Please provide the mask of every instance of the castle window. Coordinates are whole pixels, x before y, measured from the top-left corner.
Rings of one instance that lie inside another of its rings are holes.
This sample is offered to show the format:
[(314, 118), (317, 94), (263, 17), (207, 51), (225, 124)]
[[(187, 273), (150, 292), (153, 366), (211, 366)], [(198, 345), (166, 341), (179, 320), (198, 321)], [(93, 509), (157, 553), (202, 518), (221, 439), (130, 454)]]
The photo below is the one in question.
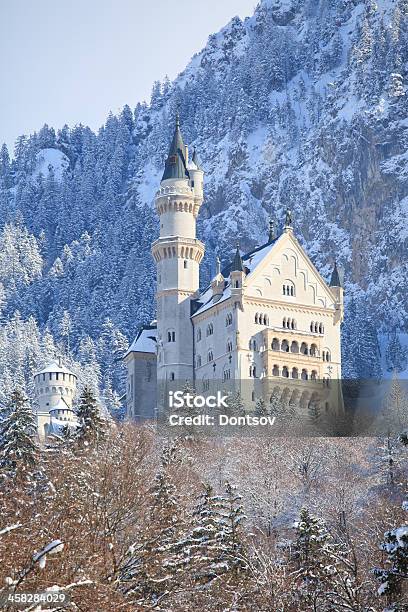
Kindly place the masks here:
[(295, 353), (299, 353), (299, 345), (297, 341), (292, 341), (290, 349), (290, 352)]
[(223, 372), (223, 379), (224, 381), (232, 379), (231, 378), (231, 373), (230, 369), (225, 369)]
[(256, 376), (256, 366), (255, 364), (251, 364), (249, 370), (249, 377), (251, 377), (255, 378)]
[(197, 331), (197, 336), (196, 334), (197, 340), (197, 342), (201, 340), (201, 328), (198, 328)]
[(278, 351), (280, 350), (280, 346), (279, 339), (275, 338), (274, 338), (271, 346), (273, 351)]
[(232, 342), (231, 340), (228, 340), (226, 349), (228, 353), (229, 352), (232, 352), (233, 349)]
[(45, 374), (43, 374), (43, 381), (45, 381)]
[(289, 344), (287, 340), (284, 340), (282, 341), (281, 350), (285, 352), (289, 352)]
[(226, 319), (226, 326), (228, 326), (232, 325), (232, 313), (228, 313)]
[(196, 368), (201, 367), (202, 363), (202, 360), (200, 355), (198, 355), (196, 361)]
[(175, 340), (176, 334), (175, 336), (175, 331), (171, 330), (170, 330), (167, 332), (168, 342), (175, 342)]
[(317, 371), (315, 370), (313, 370), (311, 374), (311, 379), (313, 380), (317, 380)]
[(258, 324), (259, 322), (259, 315), (257, 312), (255, 315), (255, 323)]
[(184, 269), (187, 269), (188, 265), (188, 264), (187, 260), (184, 260)]
[(316, 344), (312, 344), (310, 348), (310, 356), (315, 357), (319, 356), (318, 355), (318, 351), (317, 346)]
[(208, 353), (207, 358), (207, 362), (209, 363), (213, 361), (213, 352), (210, 350)]
[(292, 379), (298, 379), (299, 377), (298, 370), (295, 366), (293, 369), (292, 367)]
[(302, 369), (301, 378), (303, 380), (308, 380), (308, 374), (306, 369)]
[(330, 351), (327, 349), (326, 349), (322, 351), (322, 360), (330, 363), (331, 359)]
[(239, 288), (239, 282), (240, 281), (236, 280), (234, 282), (234, 288)]
[(273, 367), (272, 371), (272, 375), (275, 376), (279, 376), (279, 367), (276, 363)]
[(282, 292), (284, 296), (288, 296), (293, 297), (295, 296), (295, 287), (292, 281), (288, 280), (286, 280), (282, 288)]
[(288, 366), (284, 366), (282, 369), (282, 377), (289, 378), (289, 371), (287, 367)]
[(207, 331), (206, 332), (207, 336), (208, 336), (212, 335), (214, 330), (213, 325), (211, 322), (207, 327)]
[(173, 381), (175, 380), (175, 374), (176, 373), (172, 372), (170, 374), (170, 380)]

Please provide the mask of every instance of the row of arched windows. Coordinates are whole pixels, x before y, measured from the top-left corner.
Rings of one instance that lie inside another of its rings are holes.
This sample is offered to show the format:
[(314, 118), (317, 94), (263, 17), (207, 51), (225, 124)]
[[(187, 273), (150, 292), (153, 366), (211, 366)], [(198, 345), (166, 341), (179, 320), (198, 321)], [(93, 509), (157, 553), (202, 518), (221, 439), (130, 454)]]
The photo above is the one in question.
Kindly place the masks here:
[[(74, 392), (73, 389), (69, 389), (68, 387), (62, 388), (64, 387), (58, 387), (58, 391), (61, 395), (65, 394), (66, 395), (73, 395)], [(44, 390), (44, 388), (40, 388), (39, 393), (41, 394), (50, 392), (50, 388), (46, 386)], [(51, 389), (52, 394), (53, 393), (57, 393), (57, 389), (54, 385)]]
[(297, 325), (295, 319), (289, 318), (284, 317), (283, 320), (282, 324), (283, 328), (287, 329), (291, 329), (293, 330), (297, 329)]
[(170, 329), (167, 333), (167, 338), (168, 342), (175, 342), (176, 338), (176, 336), (175, 331), (171, 330)]
[(316, 370), (312, 370), (310, 374), (307, 369), (303, 368), (301, 371), (296, 367), (289, 368), (288, 366), (283, 366), (281, 370), (277, 364), (274, 364), (272, 371), (272, 375), (277, 377), (280, 376), (284, 378), (288, 378), (306, 380), (318, 380), (318, 374)]
[(324, 325), (320, 322), (314, 322), (312, 321), (310, 325), (310, 330), (312, 333), (316, 333), (323, 334), (324, 332)]
[(225, 369), (223, 372), (223, 379), (224, 381), (232, 379), (231, 378), (231, 370), (229, 369)]
[(269, 319), (268, 315), (260, 313), (256, 313), (255, 316), (255, 323), (258, 324), (265, 325), (269, 325)]
[(257, 351), (258, 350), (257, 343), (255, 339), (250, 339), (249, 342), (249, 350)]
[[(316, 344), (312, 344), (309, 346), (306, 342), (302, 342), (299, 346), (299, 343), (295, 340), (290, 343), (289, 341), (285, 339), (281, 341), (277, 338), (273, 338), (271, 345), (272, 350), (277, 351), (289, 352), (294, 353), (298, 353), (309, 356), (314, 357), (319, 357), (319, 353), (318, 348)], [(328, 350), (326, 348), (326, 354), (330, 354)]]
[[(57, 381), (61, 379), (64, 381), (66, 380), (70, 382), (73, 382), (75, 377), (73, 374), (69, 374), (64, 372), (55, 372), (51, 373), (48, 373), (48, 380), (53, 380), (51, 379), (57, 380)], [(38, 379), (36, 376), (36, 380), (39, 381), (40, 379), (41, 374), (42, 376), (42, 380), (45, 381), (46, 379), (46, 373), (43, 373), (38, 375)]]
[(328, 351), (327, 349), (322, 351), (322, 360), (330, 363), (331, 359), (330, 351)]

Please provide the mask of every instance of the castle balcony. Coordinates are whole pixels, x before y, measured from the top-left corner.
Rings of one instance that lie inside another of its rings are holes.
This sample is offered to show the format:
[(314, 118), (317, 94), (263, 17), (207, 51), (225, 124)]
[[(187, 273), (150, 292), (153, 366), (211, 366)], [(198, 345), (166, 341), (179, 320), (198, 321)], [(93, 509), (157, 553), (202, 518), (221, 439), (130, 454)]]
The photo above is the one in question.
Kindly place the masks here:
[(156, 192), (156, 198), (158, 197), (174, 195), (194, 195), (194, 190), (192, 187), (170, 186), (162, 187)]
[(152, 254), (156, 262), (166, 259), (173, 258), (191, 259), (200, 263), (205, 251), (204, 245), (199, 239), (175, 236), (167, 236), (156, 239), (152, 244)]

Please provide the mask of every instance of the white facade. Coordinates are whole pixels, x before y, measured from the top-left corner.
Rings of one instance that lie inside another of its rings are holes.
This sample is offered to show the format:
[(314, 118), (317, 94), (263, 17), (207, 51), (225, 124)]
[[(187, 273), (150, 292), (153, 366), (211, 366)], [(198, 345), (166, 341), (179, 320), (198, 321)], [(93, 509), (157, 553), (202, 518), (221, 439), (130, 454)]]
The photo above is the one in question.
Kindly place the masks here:
[[(191, 163), (177, 123), (162, 182), (156, 196), (156, 208), (160, 218), (160, 237), (151, 246), (157, 269), (157, 322), (141, 331), (126, 356), (128, 368), (128, 415), (153, 414), (157, 397), (146, 407), (156, 381), (143, 381), (140, 374), (149, 362), (157, 364), (157, 382), (192, 380), (198, 392), (222, 381), (248, 381), (241, 390), (245, 400), (250, 402), (261, 396), (266, 398), (279, 381), (283, 384), (289, 379), (301, 387), (306, 380), (341, 379), (340, 325), (343, 318), (343, 292), (336, 266), (329, 286), (322, 278), (295, 237), (289, 213), (280, 237), (270, 236), (264, 245), (241, 257), (238, 249), (231, 265), (221, 272), (220, 266), (209, 287), (199, 294), (199, 266), (204, 253), (204, 246), (196, 237), (196, 219), (203, 200), (203, 173), (194, 157)], [(151, 343), (147, 351), (143, 333), (150, 333)]]
[(46, 367), (34, 376), (36, 398), (38, 403), (38, 408), (36, 411), (38, 436), (42, 440), (52, 433), (58, 433), (62, 426), (67, 425), (73, 428), (77, 426), (77, 419), (74, 411), (72, 407), (76, 389), (77, 377), (58, 360), (50, 362)]

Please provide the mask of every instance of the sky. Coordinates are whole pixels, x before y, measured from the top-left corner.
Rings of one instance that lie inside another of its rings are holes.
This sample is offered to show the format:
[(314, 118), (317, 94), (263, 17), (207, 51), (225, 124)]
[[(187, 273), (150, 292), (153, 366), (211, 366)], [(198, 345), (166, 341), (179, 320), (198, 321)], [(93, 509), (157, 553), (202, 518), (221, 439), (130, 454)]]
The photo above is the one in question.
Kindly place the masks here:
[(133, 109), (138, 101), (149, 100), (153, 82), (164, 78), (166, 74), (172, 79), (184, 69), (192, 55), (205, 46), (208, 36), (223, 27), (233, 16), (238, 15), (242, 18), (252, 14), (256, 4), (256, 0), (144, 0), (0, 0), (0, 102), (0, 143), (5, 142), (12, 153), (17, 136), (38, 131), (45, 122), (57, 129), (66, 123), (71, 126), (81, 122), (96, 130), (102, 125), (111, 109), (115, 114), (126, 103)]

